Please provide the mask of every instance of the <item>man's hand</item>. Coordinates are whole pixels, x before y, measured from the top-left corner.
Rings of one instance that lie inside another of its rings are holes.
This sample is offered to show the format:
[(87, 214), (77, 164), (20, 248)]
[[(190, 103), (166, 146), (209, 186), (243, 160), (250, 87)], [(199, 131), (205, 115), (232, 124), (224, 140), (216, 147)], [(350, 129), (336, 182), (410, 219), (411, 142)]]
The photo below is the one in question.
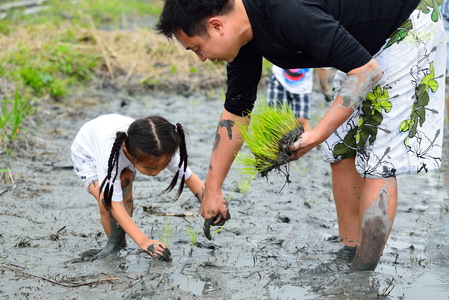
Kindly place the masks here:
[(229, 220), (231, 217), (229, 213), (229, 211), (224, 219), (220, 214), (205, 220), (203, 227), (203, 230), (207, 239), (211, 240), (213, 238), (212, 237), (210, 233), (211, 226), (223, 226), (225, 223), (225, 221)]
[(201, 214), (205, 220), (203, 230), (207, 238), (211, 241), (211, 237), (210, 230), (211, 226), (223, 226), (227, 220), (231, 218), (228, 208), (228, 204), (222, 193), (220, 192), (213, 196), (208, 195), (210, 194), (206, 188), (203, 195), (203, 199), (201, 205)]
[(314, 132), (314, 128), (313, 130), (307, 131), (303, 133), (290, 149), (292, 152), (292, 156), (291, 154), (290, 160), (295, 160), (303, 156), (321, 142), (316, 140), (316, 135)]

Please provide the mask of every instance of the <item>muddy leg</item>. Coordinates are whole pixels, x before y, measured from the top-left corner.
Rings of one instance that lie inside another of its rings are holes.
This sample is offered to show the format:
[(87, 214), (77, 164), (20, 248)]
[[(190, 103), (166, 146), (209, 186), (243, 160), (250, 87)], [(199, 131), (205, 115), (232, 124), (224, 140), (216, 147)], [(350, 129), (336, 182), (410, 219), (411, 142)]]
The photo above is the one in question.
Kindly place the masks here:
[(362, 179), (356, 170), (354, 159), (345, 159), (337, 163), (331, 164), (332, 172), (332, 189), (337, 213), (340, 242), (350, 247), (355, 247), (357, 243), (359, 223), (360, 218), (359, 213), (360, 202), (362, 186)]
[[(107, 243), (101, 250), (101, 251), (94, 256), (88, 260), (92, 260), (102, 259), (126, 247), (126, 233), (116, 221), (111, 212), (109, 212), (110, 226), (110, 232)], [(125, 208), (129, 215), (132, 216), (133, 209), (132, 188), (132, 183), (134, 175), (133, 172), (126, 168), (122, 173), (120, 177), (123, 194), (123, 199)]]
[(125, 168), (120, 177), (121, 181), (121, 185), (123, 193), (123, 200), (125, 208), (128, 213), (128, 215), (132, 217), (133, 211), (133, 207), (132, 186), (134, 178), (134, 175), (132, 171), (126, 168)]
[(102, 224), (105, 232), (107, 237), (109, 237), (110, 233), (110, 213), (105, 207), (103, 204), (103, 193), (100, 194), (100, 186), (98, 181), (94, 181), (89, 186), (89, 190), (90, 194), (94, 196), (97, 201), (97, 202), (99, 209), (101, 221)]
[(111, 231), (106, 245), (96, 254), (90, 257), (83, 258), (88, 261), (94, 261), (99, 259), (103, 259), (125, 247), (126, 247), (126, 233), (115, 220), (111, 212), (110, 215), (110, 227)]
[(362, 203), (360, 209), (360, 213), (361, 217), (357, 250), (351, 267), (351, 271), (374, 271), (380, 259), (389, 235), (395, 218), (397, 202), (397, 185), (395, 177), (382, 179), (364, 179), (364, 186), (362, 196)]

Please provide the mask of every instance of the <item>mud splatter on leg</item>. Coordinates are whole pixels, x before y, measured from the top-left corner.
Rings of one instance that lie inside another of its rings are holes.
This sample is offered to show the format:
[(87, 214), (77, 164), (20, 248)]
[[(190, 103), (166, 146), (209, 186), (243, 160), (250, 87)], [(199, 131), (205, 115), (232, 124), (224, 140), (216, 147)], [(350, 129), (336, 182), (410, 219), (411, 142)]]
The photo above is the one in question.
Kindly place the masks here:
[(396, 210), (397, 193), (396, 186), (396, 178), (389, 178), (387, 179), (376, 179), (378, 180), (382, 180), (386, 183), (380, 190), (377, 199), (374, 199), (364, 213), (361, 222), (361, 231), (355, 257), (351, 267), (351, 271), (374, 271), (380, 259), (393, 224), (394, 217)]

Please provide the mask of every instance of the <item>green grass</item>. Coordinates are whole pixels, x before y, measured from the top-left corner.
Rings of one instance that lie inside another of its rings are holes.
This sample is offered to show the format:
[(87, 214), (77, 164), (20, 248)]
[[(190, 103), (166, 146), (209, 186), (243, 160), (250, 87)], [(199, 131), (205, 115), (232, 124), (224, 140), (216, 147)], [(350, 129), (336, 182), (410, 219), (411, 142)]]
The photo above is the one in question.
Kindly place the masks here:
[(92, 18), (97, 26), (114, 28), (118, 28), (122, 23), (123, 19), (138, 16), (159, 15), (162, 7), (160, 1), (152, 0), (147, 1), (135, 0), (129, 0), (125, 1), (121, 0), (97, 0), (93, 1), (89, 0), (77, 0), (76, 3), (69, 1), (52, 0), (45, 3), (48, 9), (42, 10), (36, 15), (23, 15), (20, 10), (16, 10), (9, 14), (6, 20), (16, 24), (19, 23), (23, 26), (31, 26), (41, 24), (47, 24), (57, 26), (64, 22), (68, 21), (77, 26), (84, 26), (88, 24), (88, 18)]
[(79, 0), (75, 2), (54, 0), (44, 3), (49, 8), (32, 15), (24, 15), (20, 9), (9, 11), (7, 15), (0, 23), (0, 75), (9, 87), (0, 87), (0, 140), (2, 144), (0, 153), (11, 146), (9, 142), (19, 137), (26, 122), (36, 111), (33, 107), (33, 103), (42, 99), (49, 101), (63, 101), (76, 88), (85, 85), (96, 76), (95, 72), (105, 64), (102, 55), (97, 46), (97, 41), (91, 32), (93, 28), (105, 28), (109, 30), (113, 30), (123, 25), (127, 19), (144, 19), (141, 23), (146, 24), (144, 17), (159, 15), (162, 6), (160, 1), (118, 0)]
[(23, 119), (32, 114), (34, 110), (32, 103), (25, 98), (21, 97), (17, 90), (13, 99), (1, 99), (0, 124), (0, 140), (4, 145), (13, 140), (17, 138), (22, 129)]

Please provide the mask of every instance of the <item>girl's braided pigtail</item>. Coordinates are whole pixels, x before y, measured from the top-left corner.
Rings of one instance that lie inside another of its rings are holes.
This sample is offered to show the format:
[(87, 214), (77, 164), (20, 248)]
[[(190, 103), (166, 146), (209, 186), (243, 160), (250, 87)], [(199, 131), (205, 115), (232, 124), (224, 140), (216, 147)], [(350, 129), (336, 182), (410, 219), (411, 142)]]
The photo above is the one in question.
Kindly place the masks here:
[(170, 184), (164, 192), (169, 192), (176, 186), (179, 175), (181, 168), (182, 166), (183, 168), (183, 176), (182, 176), (177, 195), (175, 199), (176, 200), (179, 198), (182, 193), (184, 187), (185, 181), (185, 173), (187, 169), (187, 162), (188, 158), (185, 139), (185, 134), (182, 125), (178, 122), (174, 127), (175, 132), (179, 137), (180, 143), (179, 147), (180, 157), (180, 161), (178, 167), (179, 170), (177, 171)]
[(180, 144), (179, 148), (180, 154), (180, 161), (178, 167), (179, 168), (183, 167), (183, 176), (182, 176), (177, 195), (176, 199), (178, 199), (180, 196), (183, 190), (185, 182), (185, 175), (187, 168), (188, 160), (188, 156), (186, 146), (185, 135), (184, 130), (181, 124), (180, 123), (176, 123), (177, 133), (179, 134), (180, 138)]
[[(107, 174), (100, 187), (100, 195), (103, 190), (104, 186), (104, 191), (103, 204), (108, 211), (111, 207), (111, 204), (113, 192), (113, 185), (117, 177), (118, 173), (118, 161), (122, 144), (126, 138), (127, 134), (120, 131), (116, 133), (116, 138), (114, 142), (108, 162), (108, 169)], [(111, 181), (112, 172), (115, 167), (115, 174)]]

